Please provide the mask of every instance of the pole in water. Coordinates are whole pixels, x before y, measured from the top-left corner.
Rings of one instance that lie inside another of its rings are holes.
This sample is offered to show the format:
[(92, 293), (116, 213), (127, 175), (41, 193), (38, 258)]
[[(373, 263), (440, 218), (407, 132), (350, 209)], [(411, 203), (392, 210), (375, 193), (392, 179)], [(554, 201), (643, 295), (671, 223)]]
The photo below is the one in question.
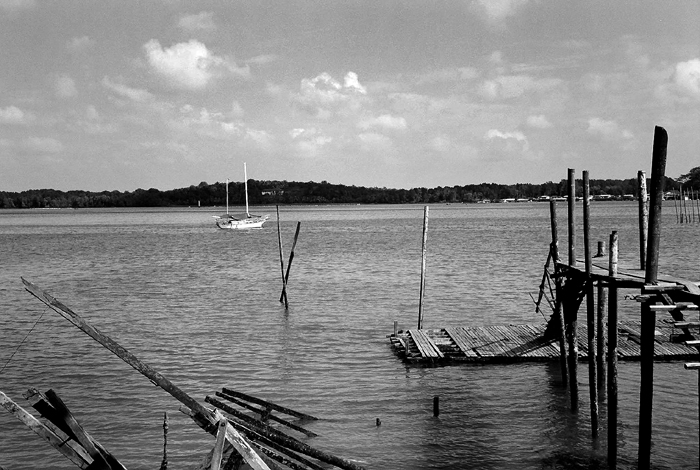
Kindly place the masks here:
[(586, 285), (587, 316), (588, 348), (589, 382), (591, 417), (591, 423), (592, 437), (597, 439), (599, 430), (599, 412), (598, 393), (596, 352), (597, 342), (596, 337), (597, 333), (596, 316), (593, 282), (591, 275), (592, 273), (592, 259), (590, 245), (590, 195), (589, 172), (584, 169), (583, 174), (583, 218), (585, 265), (585, 269), (587, 278)]
[[(560, 351), (560, 364), (563, 387), (568, 388), (569, 377), (568, 366), (568, 356), (566, 346), (566, 327), (562, 307), (562, 285), (560, 276), (555, 276), (555, 291), (556, 295), (555, 304), (555, 313), (560, 329), (558, 338)], [(550, 199), (550, 213), (552, 240), (550, 248), (555, 275), (559, 272), (558, 264), (560, 260), (558, 244), (558, 225), (556, 205), (556, 201)]]
[(596, 257), (601, 257), (605, 256), (605, 254), (606, 246), (605, 241), (598, 241), (597, 244), (597, 252), (595, 256)]
[(424, 210), (423, 235), (422, 240), (422, 261), (421, 270), (420, 293), (419, 306), (418, 325), (418, 329), (422, 329), (423, 317), (423, 309), (425, 285), (426, 258), (427, 244), (428, 219), (429, 217), (429, 207), (425, 205)]
[(640, 269), (644, 270), (646, 263), (646, 251), (648, 227), (648, 220), (649, 212), (647, 204), (647, 195), (646, 176), (645, 172), (640, 170), (638, 173), (638, 192), (639, 214), (639, 229), (640, 251)]
[(433, 413), (434, 417), (438, 417), (440, 413), (439, 400), (439, 396), (434, 396), (433, 399)]
[(293, 242), (288, 262), (284, 279), (284, 288), (279, 300), (281, 304), (286, 296), (286, 286), (288, 283), (289, 275), (291, 267), (292, 262), (294, 258), (294, 252), (300, 230), (301, 222), (297, 222), (297, 225)]
[(282, 281), (283, 286), (282, 289), (282, 295), (285, 305), (285, 309), (288, 309), (288, 302), (286, 288), (286, 282), (284, 265), (282, 247), (281, 237), (280, 222), (279, 211), (279, 207), (277, 204), (276, 208), (277, 216), (277, 227), (278, 237), (279, 253), (281, 269)]
[(167, 435), (169, 426), (168, 425), (168, 417), (167, 412), (164, 413), (163, 432), (164, 436), (163, 455), (162, 464), (161, 462), (160, 470), (167, 470), (168, 465), (167, 452)]
[[(617, 455), (618, 413), (617, 355), (618, 343), (618, 322), (617, 303), (618, 301), (617, 286), (612, 279), (609, 284), (608, 307), (608, 385), (608, 465), (609, 469), (613, 470), (617, 468)], [(609, 276), (613, 278), (617, 276), (618, 250), (618, 234), (614, 230), (610, 236), (609, 253)]]

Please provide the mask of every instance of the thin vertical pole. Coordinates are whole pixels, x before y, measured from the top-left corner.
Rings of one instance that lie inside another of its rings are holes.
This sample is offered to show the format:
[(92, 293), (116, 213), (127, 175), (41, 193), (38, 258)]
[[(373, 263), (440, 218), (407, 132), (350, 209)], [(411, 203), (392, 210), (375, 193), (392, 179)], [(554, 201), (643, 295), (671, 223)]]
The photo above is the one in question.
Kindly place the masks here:
[(247, 217), (250, 218), (249, 209), (248, 195), (247, 178), (247, 171), (246, 164), (244, 161), (244, 185), (245, 193), (246, 213)]
[(160, 470), (167, 470), (168, 466), (167, 449), (167, 435), (169, 426), (168, 425), (168, 417), (167, 412), (164, 413), (163, 430), (164, 443), (163, 446), (163, 456), (160, 468)]
[[(652, 436), (652, 431), (654, 372), (654, 338), (656, 322), (655, 311), (651, 310), (649, 301), (642, 304), (641, 333), (640, 400), (639, 431), (639, 468), (645, 470), (650, 468)], [(652, 169), (650, 198), (650, 213), (645, 284), (656, 284), (658, 276), (658, 254), (660, 242), (662, 198), (667, 151), (668, 136), (664, 128), (655, 127), (652, 158)]]
[(617, 276), (618, 252), (618, 234), (614, 230), (610, 236), (609, 251), (609, 271), (610, 281), (609, 285), (608, 312), (609, 316), (608, 323), (608, 364), (609, 362), (608, 372), (608, 467), (612, 470), (616, 469), (617, 458), (618, 413), (618, 385), (617, 380), (618, 316), (617, 307), (618, 299), (617, 286), (613, 278)]
[(596, 337), (596, 314), (592, 273), (592, 260), (590, 236), (590, 195), (589, 172), (584, 169), (583, 174), (583, 224), (586, 279), (587, 322), (588, 348), (589, 385), (591, 416), (591, 429), (593, 438), (597, 438), (599, 430), (599, 412), (598, 395), (597, 372), (596, 349), (597, 344)]
[[(571, 410), (577, 413), (579, 404), (577, 371), (578, 369), (578, 352), (577, 321), (578, 309), (574, 309), (573, 316), (568, 323), (566, 332), (568, 347), (569, 373), (569, 384), (571, 403)], [(568, 240), (569, 262), (569, 266), (576, 266), (575, 249), (575, 184), (575, 169), (568, 169)]]
[(279, 254), (281, 269), (282, 282), (283, 286), (282, 291), (282, 295), (285, 305), (285, 309), (288, 309), (288, 301), (286, 289), (286, 282), (284, 265), (282, 245), (281, 238), (280, 219), (279, 214), (279, 207), (277, 204), (276, 208), (277, 216), (277, 228), (278, 236)]
[[(554, 313), (559, 324), (559, 335), (560, 365), (563, 385), (566, 389), (569, 380), (567, 351), (566, 347), (565, 324), (562, 307), (562, 292), (561, 277), (555, 276), (555, 289), (556, 293), (555, 306), (555, 311)], [(551, 253), (555, 274), (558, 274), (559, 253), (558, 240), (558, 224), (556, 206), (556, 201), (550, 199), (550, 212), (552, 239), (551, 248)]]
[[(606, 387), (607, 364), (606, 359), (607, 331), (606, 327), (607, 319), (607, 308), (608, 304), (607, 295), (607, 290), (600, 280), (597, 286), (597, 356), (598, 378), (598, 388), (600, 395), (599, 399), (604, 399), (605, 395)], [(606, 249), (603, 241), (602, 250)]]
[(425, 285), (426, 258), (427, 250), (427, 235), (428, 229), (429, 207), (425, 205), (424, 210), (423, 234), (422, 239), (422, 259), (421, 270), (420, 293), (419, 307), (418, 324), (418, 329), (422, 329), (423, 319), (423, 309)]
[[(288, 283), (288, 281), (292, 262), (294, 258), (294, 252), (300, 230), (301, 222), (297, 222), (297, 225), (292, 246), (291, 249), (285, 275), (284, 278), (285, 282), (284, 283), (284, 288)], [(286, 295), (286, 288), (281, 295), (279, 301), (283, 303), (283, 300)]]
[(676, 195), (676, 191), (674, 189), (673, 193), (674, 207), (676, 215), (677, 221), (678, 224), (679, 222), (679, 213), (678, 208)]
[(647, 191), (646, 182), (646, 176), (645, 172), (640, 170), (638, 173), (638, 194), (639, 216), (639, 230), (640, 252), (640, 269), (644, 270), (646, 263), (646, 247), (647, 243), (648, 221)]

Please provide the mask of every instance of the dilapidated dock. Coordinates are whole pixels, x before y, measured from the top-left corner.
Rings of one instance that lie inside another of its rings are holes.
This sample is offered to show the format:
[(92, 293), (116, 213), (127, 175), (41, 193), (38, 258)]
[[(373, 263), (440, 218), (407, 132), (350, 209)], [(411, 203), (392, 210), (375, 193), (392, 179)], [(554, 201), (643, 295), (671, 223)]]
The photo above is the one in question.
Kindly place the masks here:
[[(453, 362), (474, 363), (502, 363), (559, 361), (560, 355), (559, 344), (555, 338), (546, 338), (545, 333), (547, 325), (544, 323), (524, 325), (497, 325), (473, 327), (452, 327), (433, 329), (415, 329), (402, 331), (390, 336), (391, 344), (397, 355), (412, 363), (449, 363)], [(696, 359), (698, 355), (697, 347), (684, 344), (687, 339), (684, 330), (688, 323), (661, 320), (656, 323), (655, 338), (655, 360), (679, 360)], [(641, 357), (641, 321), (623, 321), (618, 323), (618, 360), (638, 361)], [(580, 337), (578, 341), (579, 360), (588, 360), (588, 343), (586, 337)]]

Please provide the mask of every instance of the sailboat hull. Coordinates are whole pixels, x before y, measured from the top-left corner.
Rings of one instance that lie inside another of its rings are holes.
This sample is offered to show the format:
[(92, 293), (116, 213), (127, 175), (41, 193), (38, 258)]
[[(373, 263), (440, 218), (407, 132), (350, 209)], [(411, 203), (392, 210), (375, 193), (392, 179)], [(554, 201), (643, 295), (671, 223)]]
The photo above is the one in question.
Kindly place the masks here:
[(234, 219), (227, 220), (223, 218), (218, 219), (216, 222), (217, 227), (221, 229), (250, 229), (263, 228), (263, 224), (265, 223), (268, 218), (267, 216), (263, 217), (254, 217), (243, 219), (236, 220)]

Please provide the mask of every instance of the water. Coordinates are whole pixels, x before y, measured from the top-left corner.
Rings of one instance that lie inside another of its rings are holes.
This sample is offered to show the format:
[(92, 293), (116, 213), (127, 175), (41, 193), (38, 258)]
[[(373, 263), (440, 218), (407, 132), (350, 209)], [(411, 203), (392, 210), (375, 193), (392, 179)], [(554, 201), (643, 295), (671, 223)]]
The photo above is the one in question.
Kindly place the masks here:
[[(0, 390), (24, 407), (23, 393), (30, 387), (55, 390), (90, 433), (130, 469), (158, 469), (162, 456), (162, 417), (169, 413), (168, 455), (171, 469), (195, 468), (215, 442), (178, 410), (178, 402), (23, 290), (20, 275), (45, 289), (199, 401), (225, 387), (246, 392), (323, 418), (306, 426), (321, 436), (306, 441), (311, 445), (374, 469), (505, 469), (603, 468), (606, 454), (605, 406), (601, 406), (603, 431), (598, 442), (590, 438), (588, 390), (582, 382), (580, 414), (570, 414), (557, 364), (422, 367), (403, 364), (392, 352), (386, 337), (397, 319), (401, 328), (416, 326), (420, 277), (423, 206), (282, 207), (281, 224), (286, 262), (297, 221), (302, 223), (289, 283), (289, 311), (280, 304), (281, 276), (274, 208), (266, 208), (272, 217), (263, 230), (248, 232), (216, 230), (210, 211), (202, 209), (158, 210), (53, 210), (0, 212), (0, 369)], [(550, 238), (548, 204), (526, 204), (430, 206), (424, 327), (541, 322), (528, 295), (538, 290)], [(659, 469), (698, 468), (697, 376), (678, 363), (656, 363), (653, 465)], [(10, 414), (0, 412), (0, 465), (6, 470), (75, 468)], [(672, 206), (665, 208), (659, 270), (698, 280), (696, 248), (700, 227), (676, 224)], [(612, 229), (620, 233), (621, 262), (634, 265), (638, 254), (636, 203), (593, 203), (592, 240), (607, 240)], [(620, 468), (636, 467), (639, 364), (620, 363)], [(639, 304), (621, 299), (622, 315), (639, 315)], [(432, 397), (440, 396), (441, 417), (432, 417)], [(560, 205), (561, 239), (566, 239), (565, 209)], [(579, 228), (579, 252), (582, 257), (582, 232)]]

